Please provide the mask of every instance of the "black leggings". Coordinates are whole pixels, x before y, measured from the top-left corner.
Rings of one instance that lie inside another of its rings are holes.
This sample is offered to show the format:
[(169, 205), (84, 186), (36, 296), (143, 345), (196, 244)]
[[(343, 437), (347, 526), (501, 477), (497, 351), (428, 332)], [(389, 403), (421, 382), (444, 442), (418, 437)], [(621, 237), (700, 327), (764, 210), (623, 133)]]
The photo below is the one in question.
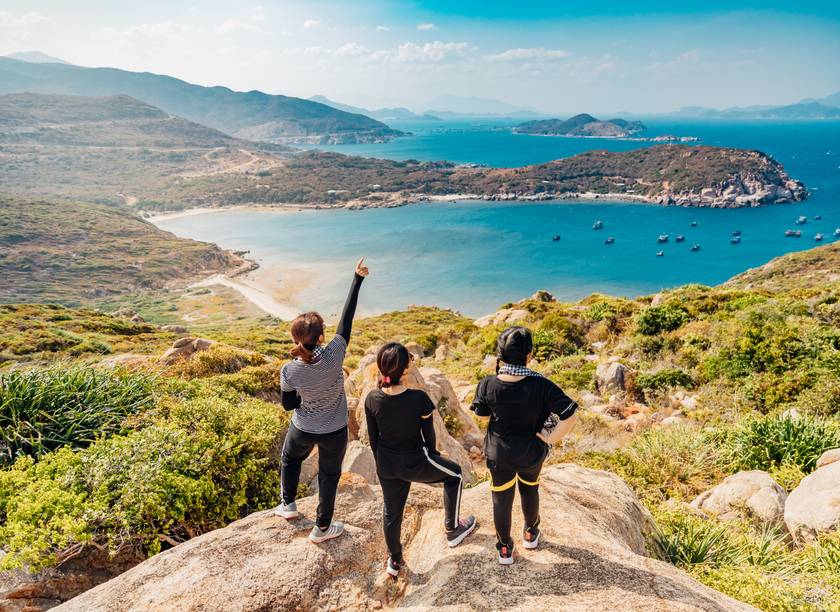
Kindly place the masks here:
[(524, 517), (525, 528), (537, 527), (540, 521), (539, 512), (539, 476), (542, 468), (543, 458), (536, 465), (523, 469), (518, 469), (501, 463), (488, 460), (488, 466), (492, 479), (492, 492), (493, 510), (496, 533), (499, 545), (505, 545), (512, 546), (511, 532), (512, 512), (517, 482), (520, 495), (522, 509)]
[(346, 426), (338, 431), (326, 434), (315, 434), (304, 432), (290, 424), (281, 455), (281, 494), (284, 505), (294, 501), (297, 493), (302, 463), (310, 454), (316, 445), (318, 449), (318, 486), (319, 504), (317, 510), (316, 525), (324, 530), (332, 521), (338, 484), (341, 474), (341, 469), (347, 446), (348, 431)]
[(452, 530), (458, 525), (462, 484), (462, 471), (460, 465), (437, 454), (420, 453), (405, 455), (390, 453), (380, 447), (377, 453), (377, 468), (384, 499), (384, 535), (391, 558), (398, 562), (402, 562), (402, 545), (400, 541), (402, 520), (411, 482), (430, 483), (443, 483), (444, 489), (445, 529)]

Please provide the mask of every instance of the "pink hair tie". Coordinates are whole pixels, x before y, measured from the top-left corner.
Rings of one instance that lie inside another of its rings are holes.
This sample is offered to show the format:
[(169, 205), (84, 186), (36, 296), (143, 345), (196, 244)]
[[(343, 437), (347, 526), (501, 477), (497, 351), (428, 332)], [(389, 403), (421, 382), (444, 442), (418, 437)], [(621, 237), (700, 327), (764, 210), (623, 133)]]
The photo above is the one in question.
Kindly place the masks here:
[(390, 384), (391, 380), (389, 376), (386, 376), (382, 379), (384, 383)]

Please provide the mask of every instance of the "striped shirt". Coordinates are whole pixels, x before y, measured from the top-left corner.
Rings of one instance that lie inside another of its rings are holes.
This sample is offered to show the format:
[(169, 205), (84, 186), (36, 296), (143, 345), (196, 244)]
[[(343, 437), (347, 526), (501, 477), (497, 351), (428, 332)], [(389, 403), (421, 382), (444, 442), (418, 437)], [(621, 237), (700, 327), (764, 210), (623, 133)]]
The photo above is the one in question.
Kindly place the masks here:
[(309, 364), (297, 359), (289, 362), (282, 367), (280, 381), (281, 390), (287, 392), (296, 391), (301, 399), (301, 406), (294, 411), (292, 421), (296, 428), (307, 433), (318, 434), (333, 433), (348, 425), (348, 411), (344, 388), (344, 375), (342, 366), (347, 346), (345, 338), (338, 334), (326, 346), (318, 359)]

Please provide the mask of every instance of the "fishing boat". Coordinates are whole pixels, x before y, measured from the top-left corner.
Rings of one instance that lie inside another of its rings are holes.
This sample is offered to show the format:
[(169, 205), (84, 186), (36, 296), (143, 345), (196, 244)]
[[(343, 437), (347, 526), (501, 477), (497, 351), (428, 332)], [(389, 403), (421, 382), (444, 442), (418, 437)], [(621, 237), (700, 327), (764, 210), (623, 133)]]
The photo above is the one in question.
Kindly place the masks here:
[(596, 220), (592, 227), (594, 231), (595, 230), (599, 230), (604, 228), (604, 223), (600, 220)]
[(814, 220), (822, 220), (822, 215), (818, 214), (813, 217)]
[(799, 238), (800, 236), (801, 238), (802, 232), (800, 230), (796, 230), (795, 233), (795, 237)]
[(681, 242), (685, 241), (685, 236), (683, 235), (677, 235), (675, 239), (676, 242)]
[(834, 237), (840, 237), (840, 228), (838, 228), (834, 230)]
[(796, 233), (795, 231), (791, 229), (786, 229), (784, 235), (787, 237), (793, 237), (797, 234)]
[(693, 246), (692, 244), (691, 251), (694, 252), (699, 251), (701, 247), (700, 244), (694, 244)]
[(741, 237), (739, 236), (733, 236), (732, 238), (731, 236), (730, 243), (733, 244), (737, 244), (741, 242)]
[(657, 242), (661, 244), (661, 243), (665, 243), (668, 242), (669, 238), (668, 234), (660, 234), (658, 237)]
[(561, 238), (561, 236), (559, 235), (554, 235), (552, 239), (554, 242), (559, 241)]
[(742, 236), (740, 235), (742, 234), (741, 230), (736, 230), (732, 232), (731, 236), (736, 237)]
[(691, 227), (697, 227), (698, 224), (697, 221), (691, 221), (690, 226)]
[(819, 242), (823, 240), (824, 236), (822, 235), (824, 234), (818, 233), (814, 236), (815, 241)]
[(656, 254), (657, 257), (662, 257), (664, 256), (664, 252), (662, 251), (658, 251)]
[(807, 222), (807, 218), (804, 216), (799, 216), (795, 223), (798, 225), (802, 225), (806, 223)]
[(609, 244), (613, 244), (615, 241), (614, 237), (609, 236), (604, 242), (609, 245)]

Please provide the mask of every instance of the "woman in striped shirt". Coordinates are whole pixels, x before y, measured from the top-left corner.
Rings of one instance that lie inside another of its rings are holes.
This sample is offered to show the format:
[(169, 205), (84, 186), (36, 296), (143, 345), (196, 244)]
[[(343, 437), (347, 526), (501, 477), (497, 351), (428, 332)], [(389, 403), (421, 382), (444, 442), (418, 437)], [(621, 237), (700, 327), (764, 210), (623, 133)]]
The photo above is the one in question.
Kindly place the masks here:
[(295, 345), (290, 353), (296, 358), (284, 365), (281, 372), (281, 399), (284, 409), (293, 411), (292, 421), (286, 436), (281, 456), (281, 503), (274, 511), (278, 515), (289, 520), (299, 517), (295, 499), (299, 482), (302, 462), (308, 457), (314, 448), (318, 448), (318, 470), (319, 502), (315, 524), (309, 536), (310, 540), (317, 543), (340, 536), (344, 530), (344, 524), (333, 519), (336, 494), (347, 443), (348, 408), (344, 390), (343, 362), (350, 336), (360, 288), (363, 280), (369, 274), (363, 258), (357, 263), (353, 281), (334, 338), (324, 346), (324, 320), (317, 312), (308, 312), (300, 315), (292, 322), (291, 333)]

